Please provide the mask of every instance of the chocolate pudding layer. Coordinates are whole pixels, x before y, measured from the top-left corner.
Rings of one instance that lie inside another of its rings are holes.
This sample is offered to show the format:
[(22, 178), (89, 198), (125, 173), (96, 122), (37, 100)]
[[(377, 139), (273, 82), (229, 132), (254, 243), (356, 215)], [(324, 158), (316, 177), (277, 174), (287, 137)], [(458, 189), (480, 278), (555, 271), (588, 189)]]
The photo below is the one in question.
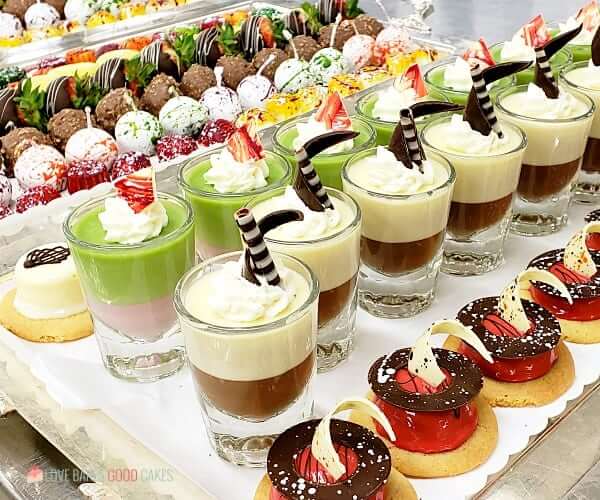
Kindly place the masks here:
[(467, 237), (479, 231), (492, 227), (502, 220), (511, 207), (513, 194), (509, 194), (501, 198), (490, 202), (474, 203), (465, 203), (453, 201), (451, 205), (448, 226), (448, 231), (452, 237)]
[(592, 137), (589, 137), (585, 152), (583, 158), (582, 166), (582, 170), (586, 172), (595, 173), (600, 172), (600, 139)]
[(267, 418), (284, 410), (292, 404), (304, 391), (312, 374), (315, 361), (314, 353), (310, 353), (308, 357), (297, 366), (277, 376), (256, 380), (230, 380), (216, 377), (204, 372), (191, 364), (193, 379), (200, 396), (207, 399), (216, 408), (225, 413), (248, 419), (262, 419)]
[(427, 238), (411, 242), (391, 243), (376, 241), (363, 236), (361, 239), (361, 259), (364, 264), (378, 272), (389, 275), (394, 274), (400, 274), (414, 271), (428, 264), (438, 253), (442, 245), (444, 237), (444, 232), (442, 231)]
[(352, 299), (356, 290), (357, 274), (355, 274), (350, 280), (332, 289), (326, 291), (322, 291), (319, 296), (318, 324), (320, 329), (330, 321), (338, 317)]
[(542, 166), (538, 165), (523, 164), (520, 178), (518, 186), (518, 193), (523, 199), (534, 202), (539, 201), (555, 194), (559, 193), (571, 183), (577, 174), (581, 160), (581, 158), (576, 159), (562, 164), (546, 165)]

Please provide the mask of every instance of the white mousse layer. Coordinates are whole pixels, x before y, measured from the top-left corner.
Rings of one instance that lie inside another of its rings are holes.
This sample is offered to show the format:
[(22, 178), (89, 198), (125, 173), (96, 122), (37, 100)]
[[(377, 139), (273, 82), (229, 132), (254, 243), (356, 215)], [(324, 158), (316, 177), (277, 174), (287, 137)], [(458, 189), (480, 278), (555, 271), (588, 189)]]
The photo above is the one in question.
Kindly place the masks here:
[(600, 66), (595, 66), (590, 58), (589, 64), (584, 67), (574, 69), (564, 75), (565, 80), (569, 83), (577, 86), (579, 91), (583, 92), (593, 100), (596, 107), (596, 111), (590, 132), (590, 136), (594, 138), (600, 138), (600, 112), (597, 111), (600, 109)]
[(465, 203), (478, 203), (494, 201), (513, 193), (517, 188), (521, 167), (521, 163), (525, 149), (519, 147), (523, 142), (523, 137), (519, 130), (505, 123), (500, 122), (504, 136), (501, 140), (493, 131), (488, 137), (475, 130), (458, 114), (447, 119), (433, 123), (423, 131), (426, 152), (431, 146), (448, 159), (455, 169), (457, 178), (454, 189), (453, 201)]

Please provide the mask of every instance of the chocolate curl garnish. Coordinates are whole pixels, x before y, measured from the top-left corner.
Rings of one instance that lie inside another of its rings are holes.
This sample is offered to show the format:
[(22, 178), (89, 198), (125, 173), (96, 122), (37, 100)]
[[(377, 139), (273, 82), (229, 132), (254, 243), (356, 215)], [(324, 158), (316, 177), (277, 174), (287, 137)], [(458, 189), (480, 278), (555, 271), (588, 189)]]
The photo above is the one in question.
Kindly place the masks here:
[(594, 65), (599, 66), (600, 64), (600, 26), (596, 31), (591, 44), (591, 57)]
[(289, 209), (287, 210), (280, 210), (272, 212), (266, 215), (258, 221), (258, 225), (260, 232), (264, 235), (270, 231), (284, 224), (291, 222), (304, 220), (304, 216), (303, 212), (298, 210)]
[(63, 246), (57, 246), (49, 248), (36, 249), (27, 254), (26, 258), (23, 264), (23, 267), (28, 269), (43, 265), (60, 263), (67, 259), (70, 255), (69, 249)]
[(306, 142), (301, 149), (296, 152), (296, 159), (298, 166), (298, 172), (294, 184), (294, 189), (298, 196), (310, 210), (321, 212), (334, 207), (311, 161), (314, 156), (337, 144), (354, 138), (359, 135), (357, 132), (349, 130), (335, 130), (316, 137)]
[(471, 66), (471, 74), (473, 82), (473, 86), (469, 94), (466, 106), (463, 115), (464, 119), (469, 123), (472, 129), (478, 131), (483, 135), (487, 136), (493, 131), (501, 138), (503, 134), (498, 123), (487, 89), (487, 85), (525, 69), (530, 66), (530, 62), (525, 61), (521, 62), (509, 62), (483, 68), (478, 64)]
[(535, 84), (540, 87), (548, 98), (553, 99), (557, 99), (559, 95), (559, 89), (553, 74), (549, 61), (550, 58), (561, 49), (570, 41), (576, 37), (583, 30), (583, 23), (580, 26), (574, 29), (556, 36), (543, 45), (535, 49), (536, 58), (535, 77)]
[(251, 211), (247, 208), (241, 208), (235, 214), (235, 219), (241, 233), (242, 239), (245, 245), (244, 264), (243, 263), (242, 275), (246, 280), (260, 286), (259, 276), (263, 277), (269, 285), (276, 286), (280, 283), (280, 277), (275, 266), (274, 262), (264, 241), (263, 235), (255, 220)]

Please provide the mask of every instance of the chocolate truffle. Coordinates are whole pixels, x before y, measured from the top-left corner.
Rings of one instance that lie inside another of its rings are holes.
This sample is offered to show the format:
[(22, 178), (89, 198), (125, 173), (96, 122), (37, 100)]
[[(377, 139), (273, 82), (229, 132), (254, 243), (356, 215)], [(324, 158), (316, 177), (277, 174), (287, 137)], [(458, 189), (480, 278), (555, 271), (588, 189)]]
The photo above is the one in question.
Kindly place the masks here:
[(223, 83), (232, 89), (235, 90), (243, 78), (255, 73), (253, 65), (241, 57), (237, 56), (223, 56), (217, 61), (217, 65), (223, 67)]
[[(310, 61), (313, 55), (321, 48), (319, 44), (312, 37), (304, 35), (293, 37), (292, 41), (298, 53), (298, 57), (306, 61)], [(286, 48), (286, 52), (289, 57), (295, 57), (293, 49), (291, 43)]]
[(178, 84), (173, 77), (161, 73), (155, 76), (146, 88), (140, 102), (143, 109), (151, 113), (156, 116), (158, 116), (161, 108), (170, 99), (180, 94)]
[(2, 147), (1, 151), (6, 161), (6, 172), (9, 177), (13, 175), (13, 169), (16, 162), (19, 157), (26, 149), (35, 144), (51, 145), (52, 142), (48, 136), (37, 129), (32, 127), (24, 127), (22, 128), (14, 129), (0, 139)]
[(111, 91), (100, 100), (96, 108), (96, 120), (99, 126), (105, 130), (112, 133), (117, 122), (121, 116), (130, 111), (137, 109), (138, 105), (138, 100), (127, 88), (119, 88)]
[(265, 48), (258, 52), (254, 58), (253, 61), (254, 70), (257, 71), (267, 59), (269, 56), (274, 55), (275, 59), (262, 71), (262, 75), (273, 81), (275, 73), (281, 63), (290, 57), (283, 50), (276, 48)]
[[(342, 21), (338, 27), (336, 33), (334, 47), (341, 51), (346, 41), (356, 33), (349, 21)], [(334, 24), (330, 24), (330, 25), (322, 27), (319, 33), (319, 42), (322, 47), (329, 47)]]
[[(65, 147), (67, 142), (75, 132), (86, 127), (87, 123), (85, 112), (83, 110), (69, 109), (63, 109), (52, 117), (49, 121), (48, 126), (48, 132), (55, 146), (60, 150), (64, 152)], [(92, 123), (95, 124), (93, 117), (92, 118)]]
[(206, 66), (202, 66), (198, 64), (193, 64), (184, 74), (180, 85), (180, 89), (184, 95), (199, 100), (204, 92), (207, 89), (216, 85), (216, 79), (213, 70)]
[(371, 36), (375, 38), (384, 28), (383, 24), (375, 18), (366, 14), (359, 14), (353, 21), (356, 28), (359, 33)]
[(3, 12), (11, 14), (17, 17), (22, 21), (23, 21), (26, 12), (30, 6), (37, 2), (35, 0), (7, 0), (3, 8)]

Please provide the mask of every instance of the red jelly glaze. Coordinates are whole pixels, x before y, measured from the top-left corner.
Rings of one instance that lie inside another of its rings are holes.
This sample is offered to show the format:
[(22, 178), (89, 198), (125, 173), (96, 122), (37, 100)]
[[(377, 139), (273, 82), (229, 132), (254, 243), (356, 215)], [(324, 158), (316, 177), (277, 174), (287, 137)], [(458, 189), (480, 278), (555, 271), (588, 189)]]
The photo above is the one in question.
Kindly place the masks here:
[[(316, 459), (312, 454), (310, 446), (306, 447), (295, 459), (295, 466), (296, 470), (300, 476), (307, 480), (306, 489), (310, 488), (310, 483), (315, 484), (325, 484), (329, 485), (344, 481), (354, 474), (358, 467), (358, 457), (353, 450), (342, 445), (334, 444), (334, 446), (342, 463), (346, 468), (346, 473), (336, 481), (329, 473)], [(289, 500), (283, 495), (271, 486), (269, 500)], [(367, 500), (385, 500), (384, 491), (384, 485), (374, 494), (369, 496)]]
[[(534, 286), (530, 286), (530, 292), (534, 301), (549, 311), (556, 317), (560, 319), (576, 321), (591, 321), (600, 319), (600, 297), (585, 299), (574, 299), (573, 304), (569, 304), (566, 299), (547, 294)], [(571, 271), (565, 269), (563, 263), (559, 263), (551, 266), (550, 271), (565, 283), (584, 283), (587, 278)]]
[(587, 235), (586, 244), (589, 250), (594, 251), (600, 251), (600, 233), (592, 233)]
[[(375, 404), (381, 409), (388, 419), (396, 436), (394, 443), (397, 447), (414, 452), (431, 453), (439, 453), (456, 449), (469, 439), (476, 429), (478, 422), (478, 415), (476, 405), (470, 402), (454, 410), (431, 412), (415, 412), (396, 407), (377, 397)], [(430, 394), (444, 390), (451, 379), (450, 374), (446, 373), (446, 381), (436, 388), (434, 388), (418, 377), (412, 376), (406, 368), (397, 372), (395, 377), (401, 389), (410, 392)], [(386, 437), (385, 431), (379, 423), (375, 422), (377, 433)]]

